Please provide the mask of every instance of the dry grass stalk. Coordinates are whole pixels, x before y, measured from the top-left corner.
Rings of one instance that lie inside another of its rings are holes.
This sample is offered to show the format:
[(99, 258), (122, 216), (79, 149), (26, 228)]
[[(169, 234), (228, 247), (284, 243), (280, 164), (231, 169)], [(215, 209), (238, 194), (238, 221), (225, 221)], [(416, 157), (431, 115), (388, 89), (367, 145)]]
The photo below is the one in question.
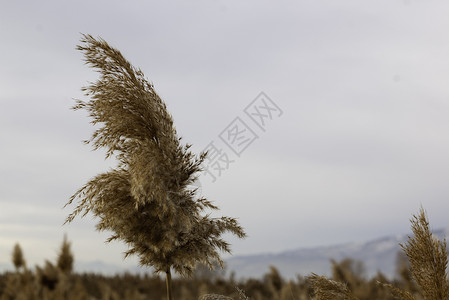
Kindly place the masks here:
[(314, 291), (315, 296), (317, 300), (334, 300), (338, 299), (345, 300), (354, 300), (359, 299), (353, 296), (353, 295), (346, 285), (346, 284), (329, 279), (324, 276), (320, 276), (316, 274), (313, 274), (307, 278), (310, 280), (311, 286)]
[(65, 234), (64, 237), (60, 250), (58, 254), (57, 262), (57, 266), (63, 273), (68, 274), (72, 272), (73, 268), (74, 259), (73, 254), (71, 250), (71, 243), (67, 240), (67, 236)]
[(22, 268), (24, 269), (26, 268), (26, 264), (21, 247), (20, 246), (17, 242), (14, 246), (12, 254), (12, 261), (16, 271), (19, 271), (21, 267)]
[(391, 284), (381, 283), (379, 281), (379, 284), (389, 289), (394, 296), (398, 299), (407, 300), (416, 300), (409, 292), (398, 288)]
[(448, 255), (446, 240), (441, 241), (436, 238), (431, 232), (428, 219), (422, 207), (418, 215), (413, 215), (413, 218), (410, 220), (412, 225), (413, 237), (409, 237), (408, 242), (401, 246), (409, 260), (410, 264), (411, 273), (421, 289), (424, 299), (433, 300), (449, 299), (449, 286), (447, 273)]

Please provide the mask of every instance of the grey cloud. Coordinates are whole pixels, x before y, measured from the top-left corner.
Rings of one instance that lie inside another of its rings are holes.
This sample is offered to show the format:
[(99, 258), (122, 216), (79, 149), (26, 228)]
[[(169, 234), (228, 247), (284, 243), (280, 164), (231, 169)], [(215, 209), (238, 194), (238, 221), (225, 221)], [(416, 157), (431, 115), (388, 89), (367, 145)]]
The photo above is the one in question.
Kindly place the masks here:
[[(236, 252), (268, 251), (300, 245), (322, 244), (338, 239), (364, 239), (389, 230), (401, 233), (408, 225), (408, 215), (418, 209), (420, 200), (439, 225), (444, 223), (447, 168), (447, 130), (449, 61), (446, 54), (449, 46), (445, 30), (448, 26), (446, 2), (382, 1), (367, 3), (346, 0), (340, 3), (279, 1), (237, 2), (203, 1), (160, 3), (128, 3), (109, 1), (61, 3), (56, 1), (21, 4), (12, 1), (0, 14), (0, 37), (4, 46), (0, 62), (0, 212), (7, 208), (17, 212), (15, 220), (0, 214), (0, 225), (8, 224), (54, 226), (55, 245), (64, 229), (55, 225), (68, 211), (57, 212), (73, 192), (92, 176), (107, 169), (114, 162), (104, 162), (101, 153), (92, 153), (90, 147), (80, 144), (93, 130), (85, 114), (71, 111), (72, 98), (84, 98), (79, 87), (97, 78), (97, 73), (83, 65), (81, 54), (75, 50), (81, 32), (101, 36), (122, 51), (131, 62), (142, 69), (167, 103), (181, 135), (199, 151), (218, 135), (260, 91), (264, 91), (280, 105), (285, 113), (254, 143), (215, 184), (202, 181), (202, 193), (222, 207), (224, 214), (240, 216), (242, 224), (247, 224), (250, 237), (244, 241), (236, 241)], [(94, 230), (94, 221), (81, 221), (69, 229), (79, 242), (78, 252), (96, 238), (103, 239)], [(269, 231), (265, 219), (277, 210), (280, 217), (273, 217), (279, 232), (298, 228), (298, 241)], [(12, 203), (29, 206), (34, 212), (21, 213)], [(24, 229), (17, 236), (37, 243)], [(335, 210), (344, 215), (345, 223), (337, 218)], [(382, 218), (381, 229), (375, 229), (377, 219)], [(255, 204), (261, 209), (257, 214), (251, 209)], [(81, 238), (90, 229), (93, 236)], [(364, 221), (359, 215), (370, 214)], [(397, 218), (405, 218), (403, 226)]]

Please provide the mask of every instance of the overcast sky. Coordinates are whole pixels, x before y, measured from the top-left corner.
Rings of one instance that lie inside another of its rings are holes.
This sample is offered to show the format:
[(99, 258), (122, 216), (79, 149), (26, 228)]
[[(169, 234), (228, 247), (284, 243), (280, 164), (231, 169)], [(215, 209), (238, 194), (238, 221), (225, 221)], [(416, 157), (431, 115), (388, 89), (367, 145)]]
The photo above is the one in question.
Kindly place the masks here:
[[(13, 243), (20, 242), (29, 265), (42, 264), (46, 258), (53, 261), (65, 232), (72, 243), (76, 261), (101, 260), (108, 263), (132, 265), (135, 261), (122, 262), (124, 247), (121, 243), (103, 244), (108, 234), (95, 232), (96, 220), (89, 217), (61, 226), (73, 207), (63, 208), (70, 196), (90, 178), (114, 165), (114, 161), (105, 161), (101, 151), (93, 151), (81, 141), (90, 137), (93, 129), (85, 112), (70, 110), (75, 98), (85, 99), (80, 88), (99, 76), (82, 62), (82, 54), (75, 50), (82, 33), (104, 38), (137, 67), (142, 69), (172, 113), (178, 133), (199, 152), (212, 144), (233, 162), (219, 175), (212, 162), (209, 169), (216, 175), (206, 174), (200, 178), (201, 193), (220, 207), (222, 215), (237, 217), (248, 233), (248, 238), (239, 240), (229, 237), (235, 255), (277, 251), (355, 241), (364, 241), (386, 235), (409, 233), (409, 219), (422, 205), (427, 210), (433, 228), (448, 227), (449, 196), (449, 33), (449, 2), (440, 0), (388, 0), (364, 1), (355, 0), (263, 1), (59, 1), (0, 1), (0, 263), (9, 263)], [(227, 133), (236, 126), (245, 126), (247, 135), (237, 146), (227, 139)], [(256, 107), (267, 116), (262, 119), (253, 114)]]

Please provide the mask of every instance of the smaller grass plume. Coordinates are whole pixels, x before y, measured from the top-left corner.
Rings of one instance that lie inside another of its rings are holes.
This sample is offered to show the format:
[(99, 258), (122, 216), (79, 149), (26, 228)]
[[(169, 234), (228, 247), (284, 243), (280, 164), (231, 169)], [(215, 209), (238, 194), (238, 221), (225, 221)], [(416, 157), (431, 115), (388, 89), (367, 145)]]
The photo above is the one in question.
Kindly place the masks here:
[[(412, 295), (409, 291), (402, 290), (391, 284), (387, 284), (379, 282), (379, 284), (389, 289), (396, 298), (404, 300), (416, 300), (420, 299), (431, 300), (449, 300), (449, 280), (447, 271), (448, 261), (448, 253), (446, 240), (440, 241), (431, 233), (429, 222), (425, 210), (421, 207), (418, 214), (413, 216), (410, 222), (413, 235), (408, 237), (408, 241), (400, 245), (410, 263), (410, 270), (413, 278), (417, 283), (419, 287), (419, 291), (416, 295)], [(309, 278), (317, 300), (344, 299), (357, 299), (345, 283), (331, 280), (323, 276), (313, 274)]]

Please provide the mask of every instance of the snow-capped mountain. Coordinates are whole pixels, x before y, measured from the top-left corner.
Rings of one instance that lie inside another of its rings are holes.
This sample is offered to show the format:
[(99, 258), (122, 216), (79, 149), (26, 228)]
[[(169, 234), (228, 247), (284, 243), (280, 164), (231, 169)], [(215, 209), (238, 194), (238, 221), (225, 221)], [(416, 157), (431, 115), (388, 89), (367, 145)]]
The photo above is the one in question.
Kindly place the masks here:
[[(391, 278), (395, 276), (397, 255), (401, 250), (399, 243), (404, 244), (408, 238), (407, 234), (398, 236), (389, 236), (362, 243), (349, 243), (331, 246), (311, 248), (305, 248), (294, 250), (285, 251), (275, 254), (259, 254), (244, 256), (238, 256), (232, 257), (226, 260), (226, 276), (235, 271), (236, 278), (259, 278), (269, 272), (270, 265), (275, 266), (283, 277), (287, 279), (295, 279), (297, 275), (308, 276), (311, 272), (321, 275), (330, 275), (331, 269), (331, 264), (330, 260), (333, 259), (338, 262), (346, 258), (350, 258), (354, 260), (363, 262), (366, 277), (370, 278), (379, 271)], [(150, 269), (133, 266), (125, 267), (99, 261), (82, 262), (75, 260), (75, 272), (91, 272), (109, 275), (126, 272), (134, 274), (152, 273)], [(440, 239), (449, 237), (449, 229), (434, 230), (434, 234)], [(0, 263), (0, 272), (11, 271), (15, 270), (12, 263)]]
[[(284, 278), (294, 279), (298, 275), (306, 276), (313, 272), (322, 275), (330, 275), (331, 269), (331, 264), (330, 260), (333, 259), (338, 262), (346, 258), (350, 258), (354, 260), (363, 262), (364, 266), (364, 274), (368, 279), (380, 271), (386, 276), (391, 278), (395, 276), (396, 270), (396, 262), (398, 254), (402, 250), (398, 244), (404, 244), (408, 239), (407, 235), (385, 237), (362, 243), (350, 243), (324, 247), (308, 248), (286, 251), (276, 254), (264, 254), (233, 257), (227, 260), (227, 269), (228, 273), (234, 271), (237, 278), (260, 277), (269, 272), (269, 266), (272, 265), (276, 267)], [(442, 239), (449, 236), (449, 229), (434, 230), (435, 235)]]

